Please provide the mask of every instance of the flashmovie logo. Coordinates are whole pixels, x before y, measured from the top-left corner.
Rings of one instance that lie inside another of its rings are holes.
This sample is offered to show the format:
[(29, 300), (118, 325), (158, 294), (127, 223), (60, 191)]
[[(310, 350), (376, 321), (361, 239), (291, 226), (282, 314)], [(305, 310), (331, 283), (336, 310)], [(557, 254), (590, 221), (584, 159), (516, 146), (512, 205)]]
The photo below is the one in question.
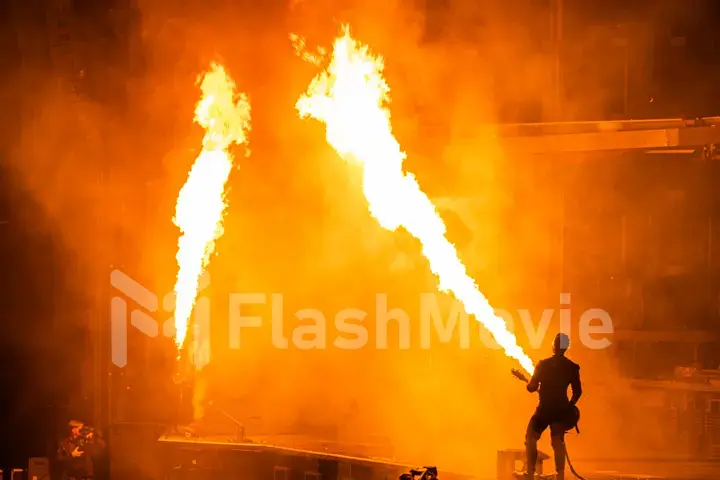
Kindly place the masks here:
[[(174, 315), (167, 319), (161, 325), (151, 314), (158, 314), (161, 306), (161, 313), (173, 313), (175, 305), (175, 292), (168, 293), (159, 301), (158, 296), (120, 270), (112, 270), (110, 276), (111, 286), (124, 296), (112, 296), (110, 308), (111, 360), (115, 366), (122, 368), (128, 364), (128, 332), (130, 325), (148, 337), (156, 338), (161, 334), (169, 339), (175, 336)], [(188, 336), (192, 335), (196, 345), (191, 361), (196, 366), (201, 368), (208, 364), (210, 357), (210, 330), (210, 303), (207, 297), (198, 297), (193, 310), (192, 329)], [(199, 280), (198, 294), (208, 287), (210, 281), (209, 274), (205, 273)], [(130, 309), (130, 303), (134, 304), (135, 308)]]

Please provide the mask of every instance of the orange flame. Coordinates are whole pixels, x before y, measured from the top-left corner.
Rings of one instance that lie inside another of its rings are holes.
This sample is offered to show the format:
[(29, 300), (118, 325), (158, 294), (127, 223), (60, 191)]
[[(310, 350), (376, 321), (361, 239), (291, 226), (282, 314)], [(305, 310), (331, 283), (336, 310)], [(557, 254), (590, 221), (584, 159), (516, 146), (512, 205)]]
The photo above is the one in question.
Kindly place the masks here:
[(174, 291), (176, 296), (175, 312), (176, 342), (179, 349), (183, 347), (188, 330), (188, 324), (196, 299), (199, 281), (215, 249), (215, 242), (223, 233), (222, 222), (226, 206), (224, 189), (234, 162), (228, 150), (232, 144), (245, 145), (250, 127), (250, 104), (245, 94), (235, 94), (235, 85), (222, 66), (212, 64), (210, 70), (203, 76), (201, 84), (202, 97), (197, 105), (194, 120), (206, 130), (202, 148), (177, 199), (174, 222), (181, 232), (178, 244), (177, 261), (179, 270)]
[(392, 132), (389, 108), (389, 88), (383, 77), (384, 59), (370, 55), (369, 48), (352, 39), (346, 25), (341, 36), (336, 39), (328, 68), (313, 79), (306, 93), (295, 104), (301, 118), (312, 117), (326, 124), (326, 140), (343, 158), (360, 162), (363, 167), (363, 187), (371, 215), (386, 229), (393, 231), (402, 226), (421, 242), (423, 253), (438, 281), (440, 291), (450, 292), (464, 305), (465, 309), (487, 328), (508, 356), (517, 360), (528, 373), (535, 371), (533, 363), (520, 346), (502, 318), (498, 317), (467, 272), (454, 247), (445, 237), (446, 229), (432, 202), (420, 188), (413, 175), (402, 171), (405, 155)]

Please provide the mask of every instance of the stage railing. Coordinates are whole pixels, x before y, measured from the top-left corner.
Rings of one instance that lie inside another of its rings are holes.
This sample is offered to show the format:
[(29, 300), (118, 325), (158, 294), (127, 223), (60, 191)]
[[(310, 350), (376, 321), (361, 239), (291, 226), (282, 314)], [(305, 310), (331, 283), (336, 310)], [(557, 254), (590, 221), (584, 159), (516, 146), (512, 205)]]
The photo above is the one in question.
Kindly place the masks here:
[(244, 424), (219, 407), (213, 402), (209, 401), (207, 404), (208, 407), (214, 410), (232, 422), (237, 428), (237, 442), (245, 442), (245, 429)]

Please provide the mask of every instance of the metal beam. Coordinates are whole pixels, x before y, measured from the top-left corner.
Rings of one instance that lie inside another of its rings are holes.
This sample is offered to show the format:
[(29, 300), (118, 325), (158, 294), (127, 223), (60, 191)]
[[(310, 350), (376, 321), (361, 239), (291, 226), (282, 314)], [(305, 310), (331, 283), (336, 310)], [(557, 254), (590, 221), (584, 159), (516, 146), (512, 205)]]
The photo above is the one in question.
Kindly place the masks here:
[(707, 145), (720, 144), (720, 116), (689, 121), (681, 119), (668, 119), (610, 122), (581, 122), (501, 125), (496, 128), (507, 154), (541, 154), (654, 149), (689, 147), (701, 148)]
[(712, 393), (716, 393), (720, 392), (720, 387), (715, 386), (710, 384), (700, 383), (681, 382), (669, 380), (651, 380), (633, 379), (630, 383), (632, 387), (646, 389), (674, 390)]
[(677, 343), (708, 343), (720, 341), (720, 332), (703, 330), (621, 330), (613, 331), (613, 341), (632, 341), (640, 343), (672, 342)]
[(502, 124), (491, 127), (496, 130), (501, 137), (534, 136), (580, 133), (612, 132), (685, 128), (707, 126), (720, 126), (720, 116), (687, 120), (683, 118), (605, 121), (561, 122), (539, 123)]

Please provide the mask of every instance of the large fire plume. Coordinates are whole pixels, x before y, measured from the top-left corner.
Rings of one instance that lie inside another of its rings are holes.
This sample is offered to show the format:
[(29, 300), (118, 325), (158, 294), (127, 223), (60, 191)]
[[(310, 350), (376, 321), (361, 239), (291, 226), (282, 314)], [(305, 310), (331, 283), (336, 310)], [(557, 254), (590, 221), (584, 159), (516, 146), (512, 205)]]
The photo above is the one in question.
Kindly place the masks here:
[(405, 155), (392, 132), (389, 108), (389, 88), (383, 76), (384, 63), (382, 57), (372, 55), (367, 46), (361, 44), (351, 37), (349, 28), (345, 26), (340, 37), (335, 40), (329, 67), (313, 79), (307, 91), (297, 102), (296, 107), (302, 118), (312, 117), (326, 124), (326, 141), (345, 159), (360, 162), (363, 167), (363, 190), (369, 204), (370, 213), (386, 229), (393, 231), (402, 226), (421, 242), (423, 253), (438, 281), (440, 291), (450, 292), (463, 304), (466, 311), (474, 316), (489, 331), (508, 356), (517, 360), (525, 371), (531, 374), (534, 370), (533, 362), (522, 349), (502, 318), (498, 317), (467, 272), (454, 246), (446, 237), (446, 227), (431, 201), (421, 189), (412, 174), (402, 171)]
[(226, 210), (225, 186), (233, 166), (233, 157), (229, 151), (232, 144), (245, 145), (250, 127), (250, 105), (246, 95), (236, 93), (234, 83), (222, 66), (214, 64), (203, 77), (200, 85), (202, 96), (195, 110), (195, 121), (205, 129), (202, 148), (189, 173), (188, 178), (178, 196), (174, 221), (181, 231), (177, 253), (178, 273), (175, 288), (176, 301), (175, 310), (176, 343), (179, 349), (183, 348), (187, 334), (189, 320), (196, 300), (199, 280), (215, 250), (215, 242), (223, 233), (222, 221)]

